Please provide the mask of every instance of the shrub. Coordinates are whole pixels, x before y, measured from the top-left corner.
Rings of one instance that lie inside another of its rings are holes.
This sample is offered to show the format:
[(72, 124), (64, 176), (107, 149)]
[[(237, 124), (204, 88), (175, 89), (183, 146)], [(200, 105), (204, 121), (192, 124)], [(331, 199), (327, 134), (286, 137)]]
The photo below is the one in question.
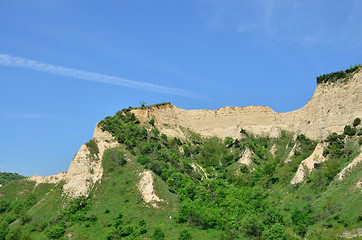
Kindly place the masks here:
[(91, 156), (94, 157), (98, 155), (99, 151), (98, 145), (97, 144), (95, 140), (93, 139), (89, 141), (86, 144), (87, 147), (89, 151)]
[(141, 164), (144, 165), (148, 163), (150, 162), (148, 161), (150, 161), (148, 156), (146, 155), (139, 154), (137, 157), (137, 161)]
[(230, 137), (226, 137), (224, 140), (224, 144), (228, 147), (231, 147), (233, 145), (234, 141), (234, 139)]
[(330, 82), (336, 82), (342, 79), (347, 79), (351, 78), (353, 73), (359, 71), (359, 67), (362, 65), (356, 65), (354, 66), (352, 68), (352, 65), (349, 69), (342, 71), (334, 72), (322, 75), (317, 77), (317, 84), (325, 83)]
[(182, 230), (178, 239), (179, 240), (192, 240), (192, 236), (191, 235), (186, 228), (185, 230), (184, 228), (183, 232)]
[(167, 141), (167, 135), (163, 134), (161, 134), (161, 138), (163, 141)]
[(0, 214), (5, 212), (9, 210), (10, 208), (10, 203), (4, 200), (0, 200)]
[(51, 228), (50, 228), (47, 233), (47, 236), (52, 239), (57, 239), (61, 238), (64, 234), (65, 232), (65, 228), (60, 226), (56, 226)]
[(360, 128), (359, 133), (358, 131), (357, 135), (360, 136), (362, 135), (362, 128)]
[(287, 235), (285, 231), (283, 226), (279, 223), (276, 223), (269, 228), (263, 231), (262, 236), (263, 234), (263, 239), (268, 240), (285, 240), (287, 239)]
[(353, 125), (354, 127), (358, 126), (361, 122), (361, 119), (360, 118), (356, 118), (355, 120), (354, 118)]
[(153, 117), (149, 122), (150, 125), (154, 126), (155, 122), (155, 119)]
[(338, 134), (334, 132), (330, 134), (326, 139), (327, 142), (333, 142), (337, 140), (338, 138)]
[(165, 235), (161, 228), (159, 227), (157, 227), (154, 232), (154, 233), (152, 237), (153, 240), (163, 240), (165, 239)]
[(101, 121), (98, 125), (102, 128), (102, 130), (110, 132), (117, 140), (120, 143), (124, 143), (130, 151), (139, 144), (138, 143), (143, 141), (147, 139), (147, 130), (139, 125), (139, 122), (134, 114), (128, 111), (118, 111), (113, 117), (107, 117)]
[(356, 128), (352, 128), (351, 126), (347, 125), (344, 127), (344, 134), (351, 136), (355, 135), (356, 133)]
[(295, 209), (294, 210), (292, 213), (291, 218), (293, 222), (293, 229), (298, 235), (305, 236), (308, 226), (313, 224), (311, 217), (311, 211), (310, 207), (306, 206), (303, 210)]

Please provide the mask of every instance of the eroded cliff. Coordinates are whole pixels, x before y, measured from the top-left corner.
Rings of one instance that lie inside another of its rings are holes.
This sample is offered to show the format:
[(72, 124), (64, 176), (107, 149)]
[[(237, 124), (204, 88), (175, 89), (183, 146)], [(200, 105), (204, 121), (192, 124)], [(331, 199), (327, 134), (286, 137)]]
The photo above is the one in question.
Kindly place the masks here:
[(278, 136), (281, 130), (304, 134), (308, 137), (314, 139), (322, 139), (328, 136), (332, 132), (342, 132), (345, 125), (349, 124), (354, 118), (362, 116), (362, 72), (358, 72), (347, 82), (327, 83), (319, 84), (316, 89), (314, 95), (304, 107), (294, 111), (283, 113), (277, 113), (268, 107), (262, 106), (234, 107), (225, 107), (215, 110), (185, 110), (177, 107), (171, 104), (143, 109), (134, 109), (133, 111), (138, 118), (143, 122), (149, 121), (153, 118), (158, 129), (166, 135), (182, 137), (184, 135), (179, 126), (187, 128), (204, 136), (231, 137), (236, 138), (240, 137), (240, 130), (243, 129), (257, 135), (266, 135), (274, 137)]

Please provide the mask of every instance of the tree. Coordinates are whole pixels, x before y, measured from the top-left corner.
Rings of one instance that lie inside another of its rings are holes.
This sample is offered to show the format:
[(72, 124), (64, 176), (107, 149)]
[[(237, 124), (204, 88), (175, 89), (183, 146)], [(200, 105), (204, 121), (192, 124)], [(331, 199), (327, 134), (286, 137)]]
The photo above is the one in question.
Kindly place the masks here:
[(146, 102), (142, 101), (144, 102), (140, 102), (141, 108), (144, 108), (146, 104)]

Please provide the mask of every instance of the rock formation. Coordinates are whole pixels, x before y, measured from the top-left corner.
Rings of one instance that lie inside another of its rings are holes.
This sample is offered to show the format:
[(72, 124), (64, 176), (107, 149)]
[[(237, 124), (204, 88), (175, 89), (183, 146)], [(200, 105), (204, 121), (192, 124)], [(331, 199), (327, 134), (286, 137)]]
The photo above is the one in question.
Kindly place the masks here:
[(309, 157), (303, 160), (300, 164), (294, 177), (291, 182), (291, 184), (296, 184), (302, 182), (307, 174), (313, 170), (315, 168), (315, 164), (319, 164), (326, 160), (325, 156), (324, 158), (323, 156), (323, 152), (327, 145), (327, 143), (318, 143), (313, 152)]
[(90, 152), (86, 145), (87, 144), (83, 144), (76, 155), (72, 161), (65, 177), (65, 185), (62, 187), (65, 193), (72, 197), (87, 196), (91, 188), (97, 181), (101, 180), (103, 173), (102, 163), (101, 161), (104, 151), (109, 148), (113, 148), (119, 146), (119, 143), (114, 139), (110, 133), (103, 131), (97, 126), (94, 132), (93, 139), (98, 145), (99, 152), (95, 158), (90, 155)]
[(150, 203), (152, 207), (156, 208), (160, 207), (158, 205), (159, 202), (165, 202), (165, 200), (161, 199), (155, 194), (154, 185), (154, 179), (153, 174), (150, 170), (146, 170), (142, 172), (139, 175), (141, 178), (138, 184), (138, 188), (141, 193), (143, 198), (146, 203)]
[(178, 126), (182, 126), (191, 130), (204, 136), (215, 136), (223, 138), (228, 137), (238, 138), (241, 136), (240, 131), (242, 129), (257, 135), (266, 135), (274, 137), (278, 136), (281, 130), (287, 130), (292, 132), (305, 134), (308, 138), (315, 139), (322, 139), (326, 137), (332, 132), (342, 132), (345, 125), (349, 124), (357, 117), (362, 117), (362, 71), (353, 76), (348, 82), (327, 83), (319, 84), (312, 98), (303, 108), (294, 111), (283, 113), (277, 113), (268, 107), (262, 106), (236, 107), (225, 107), (215, 110), (185, 110), (170, 104), (158, 107), (152, 107), (144, 109), (134, 109), (133, 111), (140, 120), (144, 122), (154, 118), (157, 128), (166, 135), (182, 137), (183, 133)]
[[(276, 137), (284, 130), (304, 135), (309, 138), (316, 139), (324, 139), (332, 132), (341, 133), (345, 125), (349, 124), (356, 118), (362, 116), (362, 70), (346, 82), (328, 83), (319, 84), (313, 96), (303, 108), (294, 111), (283, 113), (277, 113), (268, 107), (262, 106), (236, 107), (225, 107), (215, 110), (184, 110), (171, 104), (142, 108), (133, 109), (132, 111), (141, 122), (147, 122), (154, 118), (155, 125), (160, 131), (168, 136), (186, 138), (186, 133), (181, 129), (188, 129), (207, 137), (213, 136), (222, 137), (242, 138), (241, 129), (253, 134)], [(101, 180), (103, 172), (101, 160), (105, 149), (120, 146), (109, 132), (104, 132), (97, 126), (94, 132), (93, 140), (97, 143), (99, 150), (98, 156), (92, 157), (86, 144), (82, 145), (71, 163), (67, 173), (56, 176), (41, 177), (37, 176), (27, 179), (38, 182), (51, 182), (56, 183), (65, 179), (64, 192), (68, 195), (74, 197), (87, 196), (94, 183)], [(292, 181), (293, 184), (302, 181), (307, 171), (312, 171), (314, 163), (323, 161), (322, 153), (324, 146), (319, 144), (312, 155), (301, 163), (295, 176)], [(244, 153), (241, 162), (250, 165), (250, 151)], [(143, 176), (150, 176), (146, 172)], [(297, 146), (293, 146), (293, 152)], [(290, 155), (286, 161), (290, 160)]]

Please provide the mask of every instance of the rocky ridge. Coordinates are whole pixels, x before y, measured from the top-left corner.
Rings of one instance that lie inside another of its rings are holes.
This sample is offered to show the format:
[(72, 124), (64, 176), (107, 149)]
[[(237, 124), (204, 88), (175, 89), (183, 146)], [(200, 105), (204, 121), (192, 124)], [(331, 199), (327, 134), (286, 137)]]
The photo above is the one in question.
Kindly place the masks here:
[[(342, 133), (344, 126), (352, 122), (354, 118), (362, 116), (362, 72), (356, 74), (346, 83), (326, 83), (318, 85), (313, 97), (303, 108), (294, 111), (283, 113), (277, 113), (268, 107), (262, 106), (236, 107), (225, 107), (215, 110), (185, 110), (170, 104), (152, 107), (132, 109), (132, 111), (141, 122), (147, 122), (154, 118), (156, 127), (167, 136), (184, 138), (186, 134), (184, 129), (188, 129), (206, 137), (215, 136), (222, 138), (228, 137), (241, 138), (241, 129), (256, 135), (267, 135), (273, 137), (278, 137), (281, 131), (285, 130), (299, 134), (304, 134), (311, 139), (322, 139), (326, 137), (332, 132)], [(101, 180), (103, 172), (101, 161), (103, 154), (106, 149), (120, 146), (110, 133), (103, 131), (96, 125), (93, 140), (98, 144), (99, 152), (96, 158), (92, 157), (86, 144), (82, 145), (72, 161), (67, 172), (59, 175), (46, 177), (34, 176), (27, 179), (39, 183), (47, 182), (52, 183), (57, 183), (64, 180), (64, 193), (72, 197), (87, 196), (94, 183)], [(291, 183), (297, 183), (303, 181), (307, 169), (311, 171), (315, 163), (321, 163), (322, 159), (323, 146), (318, 145), (310, 158), (304, 159)], [(250, 160), (247, 153), (242, 163), (248, 164)]]
[(349, 124), (357, 117), (362, 116), (362, 71), (353, 76), (347, 83), (340, 82), (319, 84), (316, 89), (314, 95), (305, 106), (300, 109), (294, 111), (283, 113), (277, 113), (268, 107), (262, 106), (234, 107), (225, 107), (215, 110), (185, 110), (170, 104), (142, 109), (135, 109), (131, 111), (143, 122), (155, 119), (155, 126), (163, 133), (169, 136), (183, 137), (184, 133), (179, 126), (181, 126), (207, 137), (211, 136), (241, 138), (240, 130), (243, 129), (251, 133), (258, 135), (267, 135), (273, 137), (277, 137), (282, 130), (303, 134), (309, 138), (314, 139), (323, 139), (328, 136), (331, 132), (342, 132), (345, 125)]

